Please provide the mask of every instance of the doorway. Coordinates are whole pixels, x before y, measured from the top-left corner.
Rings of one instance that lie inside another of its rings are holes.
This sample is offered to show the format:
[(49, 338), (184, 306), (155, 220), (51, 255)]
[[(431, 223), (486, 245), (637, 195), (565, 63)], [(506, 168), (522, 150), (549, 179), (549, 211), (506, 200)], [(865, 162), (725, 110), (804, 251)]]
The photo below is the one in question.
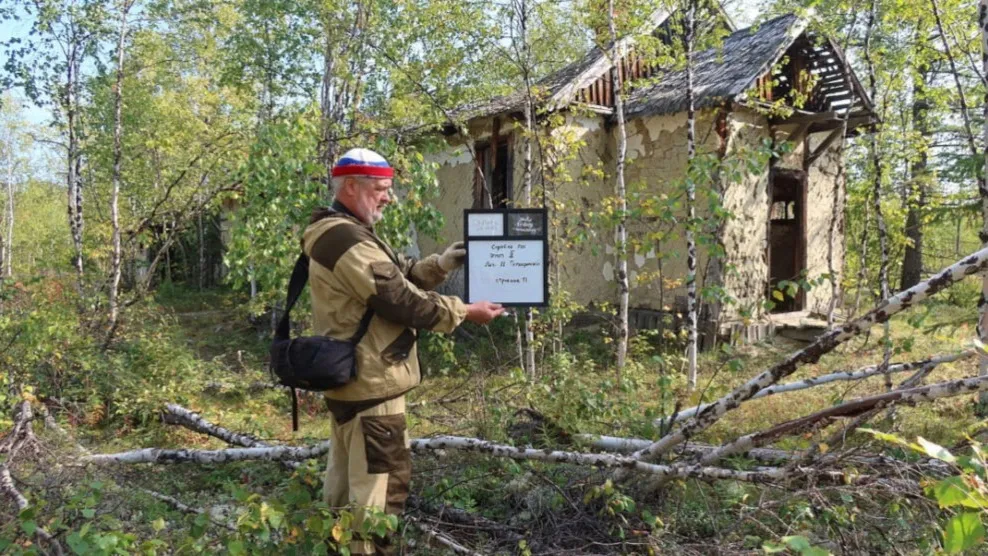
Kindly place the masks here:
[(771, 169), (769, 181), (769, 239), (768, 254), (770, 275), (768, 296), (775, 305), (771, 312), (778, 313), (798, 311), (804, 309), (805, 295), (801, 289), (793, 296), (784, 291), (784, 299), (780, 300), (772, 295), (780, 281), (797, 281), (803, 275), (806, 267), (805, 215), (806, 193), (806, 172), (795, 170)]

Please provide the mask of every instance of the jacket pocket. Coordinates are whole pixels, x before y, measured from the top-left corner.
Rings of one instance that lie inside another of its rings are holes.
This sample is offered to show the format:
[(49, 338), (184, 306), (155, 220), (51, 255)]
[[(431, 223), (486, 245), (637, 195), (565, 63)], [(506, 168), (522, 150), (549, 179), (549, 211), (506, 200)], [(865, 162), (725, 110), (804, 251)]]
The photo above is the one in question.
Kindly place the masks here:
[(411, 329), (405, 328), (402, 333), (383, 350), (381, 355), (383, 360), (390, 365), (399, 363), (407, 359), (416, 342), (417, 336)]
[(405, 444), (405, 435), (406, 425), (405, 414), (381, 416), (360, 416), (361, 425), (365, 444), (365, 454), (367, 462), (367, 473), (372, 474), (389, 473), (401, 468), (410, 457), (409, 451)]

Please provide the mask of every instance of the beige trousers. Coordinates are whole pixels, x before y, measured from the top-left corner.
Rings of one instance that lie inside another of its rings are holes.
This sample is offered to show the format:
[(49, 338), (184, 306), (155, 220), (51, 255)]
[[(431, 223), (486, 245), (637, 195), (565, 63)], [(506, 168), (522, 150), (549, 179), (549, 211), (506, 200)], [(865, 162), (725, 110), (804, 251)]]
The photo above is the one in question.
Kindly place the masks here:
[[(390, 514), (400, 514), (404, 508), (411, 476), (411, 456), (405, 418), (405, 397), (401, 396), (357, 413), (355, 417), (340, 425), (332, 417), (331, 442), (324, 486), (324, 499), (329, 506), (339, 508), (350, 506), (355, 509), (354, 529), (359, 530), (366, 516), (365, 508), (375, 508)], [(356, 540), (349, 545), (352, 554), (388, 554), (391, 548), (387, 540), (374, 539)]]

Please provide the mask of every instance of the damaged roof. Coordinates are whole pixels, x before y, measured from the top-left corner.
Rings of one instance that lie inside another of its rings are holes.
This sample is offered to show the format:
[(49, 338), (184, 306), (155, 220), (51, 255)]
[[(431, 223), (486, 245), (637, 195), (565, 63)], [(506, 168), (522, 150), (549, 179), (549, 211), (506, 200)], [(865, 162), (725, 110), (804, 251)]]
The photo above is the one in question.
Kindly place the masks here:
[[(760, 76), (768, 72), (805, 28), (805, 24), (795, 15), (789, 14), (765, 22), (760, 25), (737, 31), (726, 37), (720, 46), (697, 53), (694, 58), (693, 71), (694, 105), (696, 109), (735, 99), (747, 91)], [(653, 114), (664, 114), (685, 111), (687, 107), (685, 95), (687, 76), (685, 69), (662, 73), (655, 84), (633, 91), (627, 98), (624, 109), (626, 119)]]
[[(558, 109), (569, 103), (575, 94), (586, 82), (597, 78), (610, 69), (611, 64), (603, 49), (595, 45), (582, 58), (569, 64), (537, 82), (534, 87), (545, 94), (543, 104), (551, 109)], [(454, 109), (451, 114), (456, 120), (467, 120), (523, 110), (526, 91), (521, 90), (509, 94), (466, 104)], [(648, 26), (650, 31), (665, 22), (670, 13), (659, 9), (650, 16)], [(627, 36), (618, 41), (618, 51), (623, 55), (636, 41), (636, 36)], [(608, 43), (607, 48), (612, 48)]]
[[(695, 53), (693, 63), (694, 108), (699, 109), (731, 101), (744, 101), (748, 91), (790, 51), (810, 60), (808, 70), (818, 79), (819, 85), (814, 102), (829, 111), (840, 113), (847, 111), (873, 116), (873, 108), (870, 100), (853, 72), (849, 70), (841, 50), (829, 39), (806, 33), (806, 21), (793, 14), (787, 14), (748, 28), (735, 31), (723, 39), (719, 46)], [(581, 58), (538, 82), (537, 88), (546, 94), (538, 103), (542, 109), (559, 110), (574, 102), (580, 90), (610, 71), (610, 62), (601, 47), (594, 47)], [(652, 115), (686, 111), (686, 70), (679, 69), (659, 73), (651, 78), (652, 83), (633, 91), (626, 97), (624, 112), (626, 120)], [(450, 114), (459, 121), (523, 111), (525, 91), (517, 91), (511, 94), (462, 106)], [(631, 36), (619, 41), (618, 49), (622, 56), (635, 44)], [(656, 12), (651, 21), (654, 29), (669, 19), (667, 12)], [(782, 75), (782, 90), (792, 86)]]

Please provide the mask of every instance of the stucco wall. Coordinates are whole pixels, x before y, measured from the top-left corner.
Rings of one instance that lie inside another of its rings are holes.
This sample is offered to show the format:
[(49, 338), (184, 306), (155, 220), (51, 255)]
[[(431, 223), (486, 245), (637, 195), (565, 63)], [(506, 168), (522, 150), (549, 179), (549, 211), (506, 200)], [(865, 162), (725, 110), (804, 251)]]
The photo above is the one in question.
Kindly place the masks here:
[[(473, 176), (474, 164), (466, 144), (454, 141), (438, 154), (429, 156), (427, 160), (438, 163), (437, 176), (440, 192), (439, 198), (435, 202), (435, 206), (444, 215), (444, 226), (438, 241), (422, 234), (418, 234), (418, 242), (423, 256), (438, 252), (454, 241), (462, 239), (463, 231), (463, 210), (472, 207), (473, 199)], [(461, 295), (463, 291), (463, 271), (456, 271), (447, 281), (442, 290), (445, 293)]]
[[(725, 287), (736, 303), (724, 308), (721, 320), (730, 320), (744, 314), (755, 316), (760, 314), (769, 274), (767, 256), (768, 196), (768, 170), (766, 166), (758, 172), (744, 172), (741, 182), (726, 184), (723, 204), (732, 217), (726, 222), (723, 241), (729, 264), (724, 274)], [(750, 158), (765, 139), (771, 138), (765, 117), (748, 111), (738, 110), (731, 113), (728, 119), (729, 142), (727, 156), (742, 159)]]
[[(839, 285), (843, 270), (844, 253), (843, 230), (843, 220), (845, 196), (845, 184), (842, 176), (838, 176), (843, 157), (837, 140), (813, 164), (808, 170), (807, 191), (807, 275), (811, 278), (816, 278), (829, 273), (827, 256), (830, 243), (830, 228), (834, 205), (834, 186), (838, 187), (837, 211), (838, 219), (833, 249), (833, 256), (836, 278)], [(809, 292), (806, 297), (806, 309), (825, 314), (831, 298), (830, 282), (826, 281)], [(826, 139), (828, 132), (809, 135), (807, 142), (810, 150), (814, 150)]]
[[(654, 195), (682, 199), (680, 205), (673, 215), (678, 223), (684, 222), (686, 216), (683, 180), (688, 160), (687, 146), (686, 113), (652, 116), (632, 121), (627, 125), (628, 149), (626, 180), (629, 190), (641, 190), (644, 199)], [(685, 308), (686, 298), (687, 253), (685, 236), (681, 225), (673, 225), (678, 231), (662, 242), (660, 249), (631, 253), (629, 271), (632, 285), (631, 305), (640, 308), (681, 310)], [(715, 152), (719, 147), (720, 139), (714, 128), (715, 112), (703, 111), (698, 114), (695, 129), (699, 151)], [(669, 229), (669, 223), (649, 222), (637, 222), (629, 225), (629, 239), (636, 237), (642, 238), (662, 227)], [(706, 275), (707, 259), (705, 251), (701, 247), (697, 266), (698, 280), (702, 281)], [(697, 216), (703, 219), (706, 203), (701, 198), (697, 204)], [(616, 150), (617, 127), (612, 130), (611, 138)]]
[[(724, 284), (736, 303), (725, 307), (720, 320), (738, 319), (742, 312), (758, 316), (767, 285), (768, 166), (758, 173), (746, 172), (742, 181), (724, 185), (724, 205), (732, 216), (725, 224), (723, 240), (727, 255), (723, 273)], [(555, 199), (562, 204), (560, 229), (578, 230), (581, 215), (600, 210), (601, 200), (613, 194), (617, 127), (606, 127), (602, 116), (567, 114), (564, 123), (551, 133), (582, 144), (573, 159), (562, 163), (571, 181), (557, 184)], [(681, 180), (686, 168), (686, 115), (681, 114), (646, 117), (629, 123), (626, 180), (629, 191), (640, 190), (643, 198), (664, 194), (672, 198), (682, 194)], [(682, 203), (676, 213), (678, 233), (662, 244), (663, 258), (660, 275), (657, 252), (631, 252), (629, 259), (632, 307), (672, 310), (685, 305), (686, 247), (681, 223), (686, 215)], [(582, 305), (616, 302), (616, 284), (614, 280), (614, 232), (595, 230), (598, 234), (580, 246), (564, 250), (558, 262), (561, 284)], [(424, 237), (418, 240), (424, 254), (428, 254), (463, 236), (462, 211), (473, 204), (473, 162), (462, 139), (450, 138), (448, 149), (430, 158), (439, 164), (438, 177), (442, 193), (436, 204), (446, 217), (440, 243)], [(809, 276), (816, 277), (827, 272), (827, 251), (834, 185), (841, 156), (833, 146), (808, 169), (807, 200), (807, 263)], [(737, 156), (771, 137), (765, 117), (739, 108), (731, 112), (727, 120), (727, 156)], [(721, 146), (715, 128), (715, 111), (699, 112), (696, 131), (700, 151), (714, 152)], [(521, 206), (524, 141), (513, 141), (515, 172), (513, 182), (516, 206)], [(823, 310), (831, 297), (827, 283), (807, 295), (807, 309)], [(805, 146), (801, 140), (793, 152), (776, 162), (777, 166), (803, 170)], [(638, 222), (629, 227), (630, 238), (656, 231), (656, 222)], [(477, 141), (490, 138), (490, 120), (475, 123), (470, 130)], [(699, 277), (702, 281), (708, 268), (706, 253), (700, 248)], [(840, 270), (843, 259), (842, 241), (837, 240), (834, 261)], [(816, 147), (827, 135), (818, 133), (806, 139), (811, 150)], [(533, 152), (533, 182), (539, 183), (538, 149)], [(462, 293), (462, 271), (446, 291)], [(587, 167), (602, 166), (604, 175), (586, 172)], [(705, 202), (701, 198), (697, 208), (699, 218), (704, 218)], [(501, 136), (510, 133), (512, 123), (501, 124)], [(790, 130), (782, 128), (780, 139)]]

